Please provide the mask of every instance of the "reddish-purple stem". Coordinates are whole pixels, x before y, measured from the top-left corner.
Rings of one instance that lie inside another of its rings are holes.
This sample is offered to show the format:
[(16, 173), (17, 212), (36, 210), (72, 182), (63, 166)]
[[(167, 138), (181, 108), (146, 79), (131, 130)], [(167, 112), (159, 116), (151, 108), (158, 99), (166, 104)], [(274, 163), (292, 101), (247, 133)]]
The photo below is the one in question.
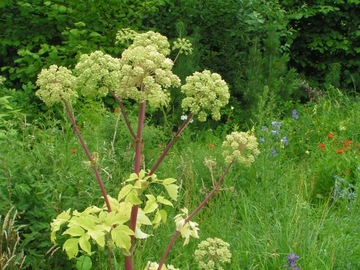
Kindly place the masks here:
[(131, 126), (130, 122), (125, 110), (124, 105), (121, 99), (117, 96), (116, 96), (114, 92), (110, 91), (111, 94), (116, 101), (120, 107), (121, 112), (124, 118), (126, 125), (129, 130), (130, 133), (134, 140), (136, 139), (136, 135), (132, 127)]
[[(232, 161), (227, 167), (220, 178), (216, 185), (215, 185), (211, 191), (205, 198), (196, 208), (184, 221), (184, 225), (190, 221), (192, 217), (194, 217), (207, 203), (213, 196), (218, 189), (220, 185), (223, 181), (234, 161)], [(166, 248), (157, 270), (161, 270), (162, 266), (163, 266), (168, 255), (175, 242), (176, 239), (180, 232), (176, 230), (171, 238), (167, 247)]]
[(111, 213), (111, 206), (107, 196), (107, 194), (103, 183), (99, 172), (94, 160), (86, 144), (86, 143), (81, 134), (78, 126), (77, 126), (75, 118), (71, 108), (70, 107), (67, 101), (63, 101), (66, 111), (71, 122), (75, 132), (85, 152), (88, 159), (92, 165), (96, 178), (106, 205), (109, 213), (110, 211)]
[(173, 145), (178, 139), (180, 135), (193, 118), (193, 114), (191, 113), (188, 117), (182, 124), (178, 129), (176, 133), (167, 145), (163, 152), (149, 173), (149, 175), (150, 175), (154, 174), (158, 167), (161, 163)]
[[(143, 141), (142, 137), (145, 117), (146, 103), (147, 102), (142, 102), (140, 105), (138, 121), (138, 126), (137, 133), (135, 141), (135, 160), (134, 173), (139, 174), (141, 168)], [(132, 265), (134, 241), (135, 237), (131, 235), (131, 243), (130, 254), (129, 256), (125, 256), (125, 269), (127, 270), (131, 270), (133, 269), (133, 265)], [(138, 210), (138, 206), (134, 205), (132, 208), (131, 213), (129, 225), (129, 228), (135, 232), (136, 227)]]

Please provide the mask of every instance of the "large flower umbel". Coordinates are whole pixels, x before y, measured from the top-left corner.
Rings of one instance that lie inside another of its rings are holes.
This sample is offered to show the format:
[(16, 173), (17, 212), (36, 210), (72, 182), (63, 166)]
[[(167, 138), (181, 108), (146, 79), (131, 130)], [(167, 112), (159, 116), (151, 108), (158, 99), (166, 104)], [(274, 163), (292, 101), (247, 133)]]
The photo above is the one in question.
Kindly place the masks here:
[(201, 73), (196, 71), (193, 75), (186, 77), (186, 84), (181, 87), (181, 91), (186, 95), (182, 102), (182, 107), (185, 111), (189, 110), (193, 114), (198, 116), (199, 121), (204, 122), (210, 113), (214, 120), (219, 120), (221, 115), (220, 114), (220, 109), (227, 104), (230, 96), (228, 87), (225, 81), (221, 77), (218, 73), (212, 73), (208, 70), (205, 70)]
[(43, 69), (38, 76), (36, 83), (40, 88), (36, 93), (36, 94), (47, 106), (51, 106), (57, 103), (67, 102), (72, 103), (76, 100), (78, 96), (74, 88), (75, 82), (75, 78), (72, 74), (72, 72), (65, 67), (59, 67), (56, 65), (52, 65), (47, 69)]
[(258, 144), (257, 140), (255, 136), (249, 132), (233, 132), (226, 136), (226, 140), (224, 141), (222, 146), (225, 149), (223, 153), (226, 162), (229, 163), (236, 161), (246, 166), (250, 166), (255, 160), (255, 157), (261, 153), (258, 149)]

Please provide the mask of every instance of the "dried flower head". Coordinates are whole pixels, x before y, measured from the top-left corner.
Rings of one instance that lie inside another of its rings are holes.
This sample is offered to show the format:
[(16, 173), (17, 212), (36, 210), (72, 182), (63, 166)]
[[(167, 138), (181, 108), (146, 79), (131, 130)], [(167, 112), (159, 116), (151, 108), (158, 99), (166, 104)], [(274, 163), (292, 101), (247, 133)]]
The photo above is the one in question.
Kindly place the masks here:
[(206, 121), (207, 116), (210, 114), (214, 120), (220, 120), (220, 108), (228, 104), (229, 98), (230, 96), (228, 87), (226, 83), (219, 74), (215, 73), (206, 70), (201, 73), (196, 72), (192, 75), (186, 78), (186, 84), (181, 87), (181, 91), (186, 95), (182, 102), (182, 108), (186, 111), (188, 110), (195, 115), (198, 115), (198, 119), (202, 122)]
[(72, 72), (65, 67), (59, 67), (56, 65), (52, 65), (47, 69), (43, 69), (38, 76), (36, 83), (40, 88), (35, 94), (48, 106), (52, 106), (56, 103), (67, 102), (72, 103), (76, 100), (78, 96), (75, 90), (75, 78), (72, 74)]
[(225, 269), (222, 266), (223, 264), (231, 262), (231, 253), (229, 249), (230, 244), (218, 238), (207, 238), (206, 240), (201, 242), (198, 246), (194, 254), (195, 260), (199, 265), (199, 269), (206, 270), (211, 270), (216, 269), (221, 270)]
[(234, 159), (235, 160), (244, 165), (249, 166), (255, 161), (255, 157), (261, 153), (258, 149), (258, 144), (257, 140), (255, 136), (249, 132), (233, 132), (226, 136), (226, 140), (224, 141), (222, 146), (225, 148), (223, 155), (227, 163), (231, 163)]
[(119, 87), (121, 66), (120, 59), (113, 57), (100, 51), (96, 51), (90, 54), (85, 54), (80, 57), (79, 61), (75, 67), (75, 71), (78, 77), (77, 80), (77, 87), (79, 91), (83, 96), (95, 98), (102, 97), (107, 95), (110, 89), (114, 89)]

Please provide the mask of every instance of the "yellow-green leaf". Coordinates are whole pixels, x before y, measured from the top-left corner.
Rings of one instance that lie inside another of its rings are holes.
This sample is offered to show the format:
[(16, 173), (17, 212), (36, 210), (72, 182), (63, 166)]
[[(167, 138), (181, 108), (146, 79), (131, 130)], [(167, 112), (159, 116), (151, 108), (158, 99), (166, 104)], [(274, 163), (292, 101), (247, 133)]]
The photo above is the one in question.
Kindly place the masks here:
[(94, 239), (96, 242), (100, 247), (104, 247), (105, 245), (105, 232), (103, 230), (103, 226), (97, 224), (93, 230), (89, 230), (88, 233), (92, 239)]
[(173, 205), (170, 201), (166, 199), (162, 196), (158, 196), (157, 198), (157, 202), (158, 202), (165, 205), (173, 206)]
[(134, 235), (134, 231), (130, 230), (128, 226), (124, 225), (119, 225), (111, 231), (111, 237), (117, 247), (122, 248), (128, 251), (130, 251), (129, 250), (131, 246), (131, 240), (130, 235)]
[(72, 227), (69, 227), (65, 232), (64, 230), (63, 234), (68, 234), (72, 236), (80, 236), (84, 235), (85, 232), (83, 228), (76, 226)]
[(144, 210), (144, 213), (150, 213), (154, 211), (158, 208), (158, 203), (157, 205), (156, 201), (150, 200), (152, 201), (148, 200), (146, 203)]
[(129, 184), (125, 186), (120, 190), (120, 191), (118, 195), (118, 201), (120, 201), (126, 196), (133, 190), (133, 185)]
[(167, 178), (162, 181), (164, 185), (168, 185), (173, 183), (177, 181), (175, 178)]
[(168, 185), (164, 185), (165, 188), (170, 197), (175, 201), (177, 201), (178, 193), (178, 188), (180, 188), (176, 185), (174, 184), (170, 184)]
[(79, 238), (71, 238), (67, 240), (66, 240), (64, 244), (63, 245), (63, 250), (65, 250), (69, 258), (70, 259), (71, 259), (77, 256), (78, 252), (78, 244)]
[(91, 246), (89, 241), (90, 237), (87, 233), (85, 234), (81, 237), (79, 239), (79, 244), (81, 249), (85, 251), (88, 255), (91, 255)]

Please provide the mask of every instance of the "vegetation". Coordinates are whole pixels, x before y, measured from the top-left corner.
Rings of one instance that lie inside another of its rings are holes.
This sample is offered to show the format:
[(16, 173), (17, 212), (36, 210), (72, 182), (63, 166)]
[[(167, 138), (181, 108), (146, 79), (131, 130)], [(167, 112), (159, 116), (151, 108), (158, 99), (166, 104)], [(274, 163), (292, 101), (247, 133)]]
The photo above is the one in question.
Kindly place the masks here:
[[(159, 269), (163, 263), (169, 269), (360, 269), (358, 234), (360, 127), (356, 119), (360, 106), (358, 95), (359, 63), (358, 1), (317, 1), (301, 5), (292, 1), (230, 1), (208, 0), (206, 6), (200, 1), (76, 1), (6, 1), (0, 3), (1, 38), (0, 47), (0, 211), (0, 269)], [(142, 213), (138, 229), (130, 212), (136, 208)], [(151, 56), (164, 72), (154, 70), (145, 59)], [(139, 66), (150, 72), (132, 81), (126, 79), (139, 73)], [(237, 148), (240, 152), (224, 152), (223, 146)], [(179, 234), (185, 238), (186, 247), (175, 237)], [(210, 101), (216, 91), (219, 101)], [(244, 150), (251, 154), (245, 159)], [(235, 166), (234, 159), (243, 164)]]

